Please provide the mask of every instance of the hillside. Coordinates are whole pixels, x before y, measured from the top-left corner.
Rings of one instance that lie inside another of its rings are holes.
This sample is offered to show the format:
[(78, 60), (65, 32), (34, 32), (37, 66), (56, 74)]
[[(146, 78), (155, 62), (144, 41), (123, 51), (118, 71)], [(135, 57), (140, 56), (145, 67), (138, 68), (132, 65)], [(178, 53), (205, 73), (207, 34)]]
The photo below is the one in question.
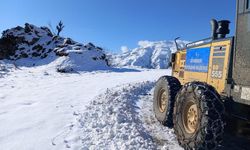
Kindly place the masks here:
[[(23, 66), (28, 67), (45, 65), (49, 64), (49, 67), (55, 68), (58, 72), (87, 71), (104, 70), (109, 69), (109, 64), (115, 67), (136, 67), (154, 69), (165, 69), (169, 67), (171, 53), (176, 51), (176, 47), (174, 41), (138, 41), (138, 47), (121, 53), (122, 54), (109, 54), (108, 57), (102, 48), (90, 43), (85, 44), (77, 42), (71, 39), (53, 35), (49, 28), (45, 27), (38, 27), (34, 25), (26, 23), (24, 27), (19, 26), (3, 31), (2, 37), (0, 39), (0, 60), (4, 60), (10, 63), (14, 64), (18, 67)], [(184, 47), (188, 42), (178, 40), (179, 47)]]
[(18, 67), (23, 66), (28, 67), (45, 65), (49, 64), (49, 67), (54, 67), (57, 71), (61, 72), (80, 71), (89, 71), (106, 69), (109, 68), (105, 53), (102, 48), (98, 47), (91, 43), (84, 44), (76, 42), (71, 39), (53, 35), (49, 28), (45, 27), (37, 27), (31, 24), (26, 23), (24, 27), (18, 26), (14, 28), (3, 31), (2, 36), (0, 40), (0, 60), (4, 60), (8, 62), (13, 63)]
[[(137, 67), (153, 69), (164, 69), (169, 67), (170, 58), (172, 53), (176, 51), (176, 47), (174, 41), (139, 41), (138, 43), (138, 47), (129, 51), (124, 52), (121, 54), (114, 54), (110, 56), (111, 63), (112, 65), (121, 67), (125, 66), (132, 67)], [(186, 41), (178, 41), (179, 47), (184, 47), (188, 42)]]

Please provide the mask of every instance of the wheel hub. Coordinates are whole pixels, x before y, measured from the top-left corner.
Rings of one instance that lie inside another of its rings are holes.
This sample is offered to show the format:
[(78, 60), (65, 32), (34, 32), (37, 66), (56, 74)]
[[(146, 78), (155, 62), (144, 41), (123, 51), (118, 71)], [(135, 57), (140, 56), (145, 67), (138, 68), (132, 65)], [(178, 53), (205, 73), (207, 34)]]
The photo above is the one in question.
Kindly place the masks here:
[(185, 109), (184, 113), (184, 117), (183, 121), (185, 129), (188, 133), (194, 133), (196, 131), (198, 123), (198, 110), (197, 105), (192, 102), (190, 103), (189, 103)]
[(159, 108), (160, 112), (164, 112), (166, 110), (167, 104), (167, 92), (164, 90), (159, 91), (161, 92), (159, 102)]

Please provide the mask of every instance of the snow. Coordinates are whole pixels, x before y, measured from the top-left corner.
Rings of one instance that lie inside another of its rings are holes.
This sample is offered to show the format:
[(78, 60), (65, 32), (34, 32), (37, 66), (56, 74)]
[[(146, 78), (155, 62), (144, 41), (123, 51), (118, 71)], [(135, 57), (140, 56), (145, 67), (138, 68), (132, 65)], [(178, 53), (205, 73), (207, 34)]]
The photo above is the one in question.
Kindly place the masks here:
[[(107, 70), (87, 72), (82, 71), (67, 73), (60, 73), (54, 70), (51, 64), (31, 67), (16, 66), (0, 61), (0, 118), (0, 150), (39, 150), (50, 149), (59, 150), (70, 149), (75, 150), (84, 149), (151, 149), (174, 150), (182, 149), (176, 140), (173, 130), (162, 126), (155, 118), (152, 108), (153, 93), (155, 82), (161, 75), (169, 75), (171, 70), (164, 69), (160, 70), (120, 68), (111, 68)], [(225, 136), (224, 149), (246, 149), (248, 142), (231, 136)], [(243, 148), (237, 147), (239, 143)], [(241, 145), (242, 140), (245, 144)]]
[[(98, 149), (100, 145), (103, 148), (120, 149), (119, 146), (123, 146), (131, 149), (140, 147), (145, 149), (158, 147), (158, 145), (151, 134), (152, 129), (144, 123), (143, 119), (140, 115), (146, 112), (148, 116), (154, 118), (148, 104), (147, 109), (139, 109), (139, 103), (137, 109), (137, 104), (141, 94), (149, 93), (153, 86), (153, 82), (161, 76), (165, 74), (170, 74), (169, 70), (146, 70), (120, 69), (114, 69), (107, 71), (81, 72), (66, 74), (59, 73), (47, 66), (38, 66), (34, 67), (19, 67), (19, 69), (10, 69), (10, 73), (0, 78), (0, 104), (0, 149), (10, 150), (13, 149), (25, 150), (54, 149), (80, 149), (87, 147), (90, 149)], [(165, 129), (170, 136), (166, 138), (175, 148), (179, 148), (176, 144), (172, 131)], [(108, 114), (108, 111), (114, 111), (114, 114)], [(151, 121), (155, 122), (155, 118)], [(130, 139), (128, 142), (126, 138)]]
[(121, 49), (122, 53), (127, 53), (129, 50), (130, 49), (126, 46), (121, 46)]
[[(138, 44), (138, 48), (136, 48), (130, 51), (124, 45), (121, 49), (123, 54), (115, 54), (117, 55), (111, 54), (110, 59), (112, 65), (121, 67), (125, 66), (129, 66), (145, 68), (165, 69), (169, 67), (170, 58), (172, 53), (176, 51), (176, 47), (174, 41), (139, 41)], [(190, 43), (187, 41), (178, 41), (178, 43), (179, 47), (183, 47), (188, 43)]]
[[(66, 147), (74, 147), (74, 149), (120, 149), (154, 149), (158, 148), (167, 149), (181, 149), (176, 141), (172, 130), (163, 127), (156, 121), (152, 112), (152, 101), (142, 95), (152, 95), (153, 82), (141, 82), (143, 83), (123, 85), (112, 89), (109, 89), (104, 93), (95, 98), (83, 113), (76, 113), (77, 122), (73, 124), (71, 130), (67, 136), (66, 141)], [(137, 106), (140, 99), (141, 106)], [(78, 140), (78, 144), (74, 143)], [(80, 132), (80, 135), (75, 134)]]
[[(20, 26), (4, 31), (1, 39), (0, 40), (0, 60), (3, 59), (8, 60), (12, 63), (14, 63), (18, 66), (23, 66), (27, 67), (40, 66), (47, 65), (48, 64), (56, 70), (60, 72), (69, 72), (86, 71), (90, 71), (103, 70), (110, 69), (107, 61), (105, 52), (102, 48), (98, 47), (91, 43), (85, 44), (80, 43), (76, 42), (71, 39), (58, 36), (53, 36), (51, 32), (48, 28), (44, 27), (38, 27), (34, 25), (25, 23), (25, 27), (20, 27)], [(5, 51), (13, 51), (13, 53), (8, 53)]]
[(15, 69), (15, 65), (13, 64), (7, 63), (3, 61), (0, 60), (0, 78), (5, 76), (9, 74), (14, 67)]
[[(172, 74), (170, 69), (158, 69), (168, 67), (171, 52), (176, 51), (173, 41), (138, 41), (139, 47), (130, 51), (125, 45), (120, 48), (124, 53), (109, 57), (113, 67), (110, 66), (105, 53), (102, 48), (98, 47), (91, 43), (84, 44), (76, 42), (68, 38), (58, 37), (52, 35), (48, 28), (44, 27), (39, 27), (29, 24), (25, 24), (25, 28), (19, 27), (4, 31), (2, 38), (0, 40), (0, 104), (0, 150), (42, 150), (46, 149), (59, 150), (70, 149), (74, 150), (111, 149), (151, 149), (174, 150), (183, 149), (179, 146), (173, 131), (174, 130), (163, 126), (156, 120), (152, 108), (153, 93), (155, 82), (160, 76)], [(239, 142), (225, 142), (226, 148), (234, 144)], [(185, 45), (187, 41), (179, 41), (180, 45)], [(13, 55), (5, 50), (14, 51)], [(7, 41), (14, 41), (14, 46)], [(157, 69), (144, 69), (146, 68), (159, 68)]]

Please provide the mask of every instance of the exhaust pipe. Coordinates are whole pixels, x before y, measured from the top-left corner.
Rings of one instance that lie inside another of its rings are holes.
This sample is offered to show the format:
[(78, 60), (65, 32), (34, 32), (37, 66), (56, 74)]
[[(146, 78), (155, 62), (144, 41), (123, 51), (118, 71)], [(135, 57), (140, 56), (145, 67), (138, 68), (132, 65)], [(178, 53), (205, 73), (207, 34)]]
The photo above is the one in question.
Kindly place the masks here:
[(218, 22), (214, 19), (213, 19), (210, 21), (212, 30), (211, 37), (213, 40), (217, 39), (218, 37), (217, 31), (218, 27)]
[(175, 45), (178, 52), (180, 50), (178, 45), (177, 40), (181, 37), (178, 37), (174, 39)]
[(220, 20), (222, 21), (218, 21), (218, 29), (217, 30), (218, 38), (225, 38), (226, 36), (226, 35), (230, 33), (229, 27), (230, 21), (226, 20)]

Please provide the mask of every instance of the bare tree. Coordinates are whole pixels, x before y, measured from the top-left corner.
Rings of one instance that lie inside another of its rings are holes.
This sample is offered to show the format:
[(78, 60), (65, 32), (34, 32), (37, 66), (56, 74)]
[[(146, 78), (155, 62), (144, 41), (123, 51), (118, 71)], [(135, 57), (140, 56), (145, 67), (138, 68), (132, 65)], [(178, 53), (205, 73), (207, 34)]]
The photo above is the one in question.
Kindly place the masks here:
[(62, 31), (65, 26), (64, 26), (62, 21), (60, 21), (56, 27), (57, 31), (57, 36), (59, 36), (61, 31)]

